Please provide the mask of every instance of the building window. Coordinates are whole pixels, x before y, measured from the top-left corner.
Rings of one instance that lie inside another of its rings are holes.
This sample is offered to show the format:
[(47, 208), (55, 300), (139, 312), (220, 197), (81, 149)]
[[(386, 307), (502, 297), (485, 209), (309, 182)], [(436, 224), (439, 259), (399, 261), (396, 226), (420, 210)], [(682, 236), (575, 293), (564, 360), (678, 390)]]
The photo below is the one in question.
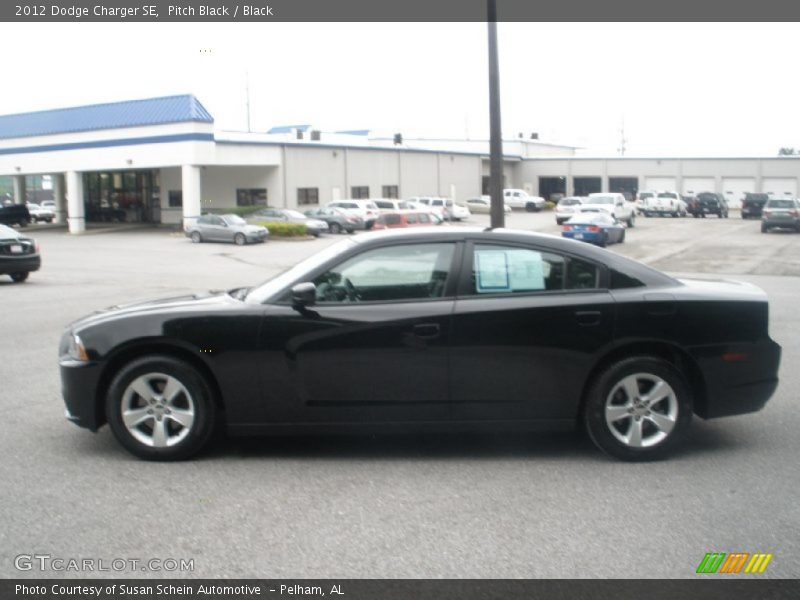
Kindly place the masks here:
[(267, 190), (262, 188), (257, 188), (255, 189), (237, 189), (236, 195), (237, 201), (237, 206), (267, 206)]
[(182, 190), (170, 190), (168, 193), (168, 204), (170, 208), (178, 208), (182, 207)]
[(356, 199), (369, 199), (369, 186), (351, 186), (351, 198)]
[(399, 187), (396, 185), (383, 185), (382, 188), (382, 197), (389, 199), (399, 199)]
[(298, 205), (315, 205), (319, 203), (319, 188), (297, 188), (297, 201)]

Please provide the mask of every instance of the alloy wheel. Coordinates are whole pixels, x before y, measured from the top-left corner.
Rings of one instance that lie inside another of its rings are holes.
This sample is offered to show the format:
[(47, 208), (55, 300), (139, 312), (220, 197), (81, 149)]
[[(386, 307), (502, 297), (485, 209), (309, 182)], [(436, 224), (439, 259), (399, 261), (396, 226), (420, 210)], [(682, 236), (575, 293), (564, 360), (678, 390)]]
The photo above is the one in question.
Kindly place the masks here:
[(163, 373), (152, 372), (139, 376), (129, 384), (122, 395), (121, 404), (122, 421), (129, 434), (145, 446), (159, 448), (173, 446), (184, 440), (189, 434), (195, 421), (196, 412), (194, 400), (184, 384), (174, 377)]
[(609, 430), (618, 441), (630, 448), (647, 448), (657, 445), (669, 436), (678, 421), (678, 400), (674, 390), (663, 378), (650, 373), (635, 373), (625, 377), (613, 386), (605, 401), (605, 420)]

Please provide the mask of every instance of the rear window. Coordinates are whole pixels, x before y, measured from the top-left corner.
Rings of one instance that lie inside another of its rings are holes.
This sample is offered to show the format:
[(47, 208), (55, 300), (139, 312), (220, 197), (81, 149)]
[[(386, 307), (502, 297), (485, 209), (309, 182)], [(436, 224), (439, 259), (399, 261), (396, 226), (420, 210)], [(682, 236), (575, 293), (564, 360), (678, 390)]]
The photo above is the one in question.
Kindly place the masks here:
[(767, 208), (792, 209), (795, 208), (795, 204), (794, 200), (784, 199), (774, 199), (768, 201), (766, 205)]
[(561, 200), (560, 200), (558, 204), (562, 206), (572, 206), (581, 204), (580, 200), (576, 198), (565, 198)]
[(394, 207), (393, 203), (388, 201), (375, 201), (375, 203), (379, 208), (384, 209), (393, 209)]
[(677, 194), (673, 193), (660, 193), (659, 192), (658, 197), (659, 198), (677, 199)]

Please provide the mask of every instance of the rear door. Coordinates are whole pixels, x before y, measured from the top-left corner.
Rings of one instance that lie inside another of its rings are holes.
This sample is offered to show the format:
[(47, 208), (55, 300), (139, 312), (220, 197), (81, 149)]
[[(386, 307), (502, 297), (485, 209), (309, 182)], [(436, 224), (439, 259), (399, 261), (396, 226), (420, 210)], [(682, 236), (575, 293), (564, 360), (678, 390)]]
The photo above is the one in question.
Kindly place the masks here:
[(507, 420), (574, 419), (584, 382), (598, 350), (612, 341), (614, 302), (607, 289), (601, 287), (605, 272), (601, 266), (581, 259), (522, 244), (474, 242), (467, 245), (453, 318), (451, 352), (451, 390), (454, 420)]

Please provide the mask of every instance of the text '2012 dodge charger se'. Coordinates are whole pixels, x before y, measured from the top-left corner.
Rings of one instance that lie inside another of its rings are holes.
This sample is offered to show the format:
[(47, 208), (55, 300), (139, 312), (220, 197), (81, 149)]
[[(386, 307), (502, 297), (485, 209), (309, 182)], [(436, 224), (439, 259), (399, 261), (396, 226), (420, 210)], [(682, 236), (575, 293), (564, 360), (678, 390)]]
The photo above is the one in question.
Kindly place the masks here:
[(626, 460), (658, 459), (678, 444), (694, 413), (705, 419), (760, 410), (777, 388), (780, 347), (768, 336), (768, 303), (765, 294), (753, 285), (726, 281), (678, 280), (629, 259), (570, 240), (517, 230), (437, 229), (372, 233), (339, 242), (257, 287), (146, 302), (101, 310), (67, 327), (60, 344), (60, 366), (68, 419), (93, 431), (107, 422), (122, 445), (140, 458), (164, 460), (188, 458), (202, 448), (218, 426), (233, 434), (261, 434), (565, 428), (583, 424), (594, 442), (609, 455)]

